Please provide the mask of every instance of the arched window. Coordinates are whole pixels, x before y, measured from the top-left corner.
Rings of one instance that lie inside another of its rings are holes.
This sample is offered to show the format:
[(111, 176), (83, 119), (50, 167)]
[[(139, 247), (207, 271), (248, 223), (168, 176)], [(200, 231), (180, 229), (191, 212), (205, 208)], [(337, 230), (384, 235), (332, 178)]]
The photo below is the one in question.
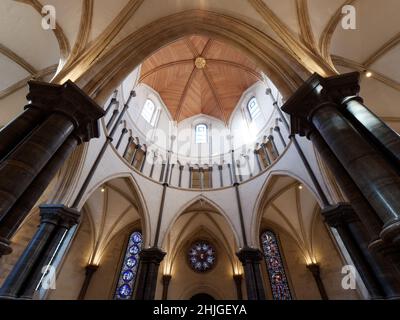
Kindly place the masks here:
[(281, 255), (277, 238), (274, 232), (270, 231), (265, 231), (261, 236), (261, 243), (266, 263), (271, 286), (273, 298), (275, 300), (292, 300), (292, 296), (290, 290), (288, 280), (285, 271)]
[(144, 106), (141, 114), (142, 116), (149, 124), (154, 125), (155, 121), (156, 111), (155, 113), (156, 109), (155, 105), (152, 100), (148, 99), (147, 100)]
[(139, 255), (142, 248), (143, 238), (141, 232), (134, 232), (130, 236), (123, 263), (115, 294), (115, 300), (130, 300), (132, 297), (136, 276), (138, 268), (139, 260)]
[(208, 142), (208, 128), (206, 124), (198, 124), (195, 128), (195, 140), (196, 144), (204, 144)]
[(253, 122), (261, 113), (261, 109), (260, 108), (257, 100), (256, 97), (252, 97), (249, 101), (247, 107), (250, 117), (250, 118)]

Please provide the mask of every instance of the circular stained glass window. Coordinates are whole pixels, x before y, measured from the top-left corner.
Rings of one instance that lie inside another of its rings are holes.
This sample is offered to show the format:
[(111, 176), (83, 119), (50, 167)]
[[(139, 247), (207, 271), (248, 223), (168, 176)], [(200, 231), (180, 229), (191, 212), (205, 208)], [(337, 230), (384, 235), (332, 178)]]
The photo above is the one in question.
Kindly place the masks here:
[(205, 272), (210, 270), (214, 267), (216, 260), (216, 252), (213, 246), (209, 242), (205, 241), (198, 241), (193, 243), (189, 250), (188, 257), (190, 265), (194, 271), (199, 272)]

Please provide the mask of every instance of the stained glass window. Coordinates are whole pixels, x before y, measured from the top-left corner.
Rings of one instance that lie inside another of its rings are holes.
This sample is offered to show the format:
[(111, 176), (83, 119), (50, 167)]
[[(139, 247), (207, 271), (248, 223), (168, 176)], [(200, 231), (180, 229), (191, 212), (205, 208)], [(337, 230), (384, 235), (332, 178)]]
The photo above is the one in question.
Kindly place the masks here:
[(258, 103), (257, 99), (254, 97), (250, 99), (247, 106), (250, 116), (251, 120), (254, 120), (261, 114), (261, 110)]
[(269, 276), (272, 291), (273, 299), (276, 300), (292, 300), (292, 296), (290, 290), (288, 280), (285, 271), (281, 255), (277, 238), (274, 232), (270, 231), (265, 231), (261, 236), (261, 242)]
[(134, 232), (130, 236), (122, 267), (121, 273), (119, 279), (115, 295), (115, 300), (128, 300), (132, 298), (133, 290), (137, 273), (139, 261), (139, 255), (142, 248), (142, 244), (143, 240), (141, 232)]
[(205, 241), (197, 241), (190, 247), (188, 255), (189, 262), (193, 270), (200, 273), (205, 272), (210, 270), (214, 267), (216, 260), (216, 252), (213, 246), (209, 242)]

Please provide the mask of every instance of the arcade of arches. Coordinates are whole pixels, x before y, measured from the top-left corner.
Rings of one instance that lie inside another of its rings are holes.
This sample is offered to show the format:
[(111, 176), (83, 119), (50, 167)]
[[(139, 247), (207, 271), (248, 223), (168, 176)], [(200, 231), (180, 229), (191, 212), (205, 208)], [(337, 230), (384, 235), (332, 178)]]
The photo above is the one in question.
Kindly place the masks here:
[[(396, 107), (400, 100), (400, 37), (397, 17), (389, 13), (400, 11), (398, 0), (386, 0), (384, 5), (375, 0), (245, 0), (193, 1), (123, 0), (105, 1), (83, 0), (47, 0), (57, 13), (54, 29), (42, 29), (42, 1), (3, 0), (0, 4), (0, 70), (0, 299), (71, 300), (181, 300), (334, 300), (400, 299), (400, 112)], [(343, 29), (344, 4), (355, 9), (357, 29)]]

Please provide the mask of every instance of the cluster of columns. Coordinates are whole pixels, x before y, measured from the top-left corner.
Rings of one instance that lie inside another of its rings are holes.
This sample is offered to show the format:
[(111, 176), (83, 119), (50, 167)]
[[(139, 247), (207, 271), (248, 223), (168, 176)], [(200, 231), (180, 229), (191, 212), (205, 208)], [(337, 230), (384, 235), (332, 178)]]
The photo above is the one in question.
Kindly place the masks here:
[(327, 78), (323, 78), (315, 73), (285, 104), (281, 109), (291, 115), (292, 133), (304, 136), (311, 140), (334, 175), (338, 184), (349, 203), (341, 204), (326, 204), (323, 214), (327, 223), (338, 231), (372, 298), (379, 299), (400, 299), (399, 251), (400, 237), (400, 178), (399, 174), (400, 144), (400, 137), (366, 107), (358, 95), (360, 88), (359, 84), (360, 76), (358, 72)]
[[(30, 81), (28, 99), (29, 103), (22, 114), (5, 127), (0, 133), (0, 257), (12, 253), (10, 241), (14, 234), (62, 166), (77, 146), (99, 136), (98, 119), (104, 116), (104, 111), (70, 80), (63, 85), (58, 85), (34, 81)], [(58, 205), (41, 206), (41, 223), (36, 233), (9, 275), (0, 291), (0, 297), (5, 298), (31, 298), (40, 279), (43, 275), (41, 267), (49, 264), (60, 242), (72, 226), (78, 223), (80, 213), (75, 210)]]

